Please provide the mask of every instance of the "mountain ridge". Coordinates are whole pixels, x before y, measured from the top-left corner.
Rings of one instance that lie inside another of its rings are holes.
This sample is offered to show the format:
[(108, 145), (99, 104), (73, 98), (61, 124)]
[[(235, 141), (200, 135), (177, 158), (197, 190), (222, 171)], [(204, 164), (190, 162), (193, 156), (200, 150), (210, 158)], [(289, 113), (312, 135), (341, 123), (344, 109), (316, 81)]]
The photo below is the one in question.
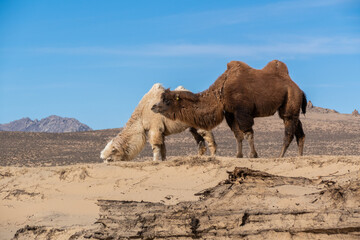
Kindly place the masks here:
[(0, 124), (0, 131), (11, 131), (32, 132), (46, 132), (53, 133), (74, 132), (89, 131), (93, 130), (90, 127), (74, 118), (61, 117), (56, 115), (51, 115), (47, 117), (40, 120), (36, 119), (33, 120), (28, 117), (26, 117), (4, 124)]

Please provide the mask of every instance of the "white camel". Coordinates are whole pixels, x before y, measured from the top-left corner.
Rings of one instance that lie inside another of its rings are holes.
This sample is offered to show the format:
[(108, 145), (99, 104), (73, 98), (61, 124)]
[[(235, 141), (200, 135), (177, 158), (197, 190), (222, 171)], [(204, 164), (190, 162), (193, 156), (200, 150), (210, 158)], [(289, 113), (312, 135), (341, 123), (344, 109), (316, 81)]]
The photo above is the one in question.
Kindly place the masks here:
[[(163, 115), (154, 113), (151, 108), (154, 104), (160, 101), (161, 95), (165, 90), (161, 84), (158, 83), (153, 85), (149, 92), (145, 94), (134, 111), (123, 129), (116, 137), (111, 140), (101, 152), (100, 156), (106, 163), (114, 161), (128, 161), (134, 159), (141, 151), (144, 147), (147, 139), (150, 144), (151, 144), (153, 152), (153, 161), (160, 160), (160, 155), (162, 160), (166, 160), (165, 136), (182, 132), (189, 128), (197, 143), (198, 147), (198, 154), (202, 155), (206, 152), (205, 139), (207, 142), (211, 155), (215, 155), (216, 151), (216, 144), (212, 132), (200, 129), (195, 129), (184, 123), (179, 121), (174, 121), (164, 117)], [(188, 91), (180, 85), (176, 90)]]

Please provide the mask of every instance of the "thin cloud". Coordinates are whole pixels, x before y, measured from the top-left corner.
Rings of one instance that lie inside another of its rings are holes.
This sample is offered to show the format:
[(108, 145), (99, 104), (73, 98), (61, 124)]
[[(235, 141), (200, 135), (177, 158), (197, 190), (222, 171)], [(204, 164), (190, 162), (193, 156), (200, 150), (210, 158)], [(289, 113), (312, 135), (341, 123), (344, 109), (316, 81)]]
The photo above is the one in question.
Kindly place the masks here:
[(360, 38), (332, 37), (306, 38), (302, 37), (302, 40), (295, 42), (295, 41), (255, 44), (167, 44), (155, 44), (138, 46), (116, 47), (75, 47), (63, 48), (49, 47), (28, 49), (27, 52), (41, 54), (79, 55), (105, 55), (128, 56), (156, 56), (160, 57), (183, 56), (205, 56), (209, 55), (216, 56), (226, 56), (228, 57), (237, 56), (255, 57), (273, 55), (282, 55), (286, 56), (301, 55), (353, 55), (360, 54)]
[(360, 54), (360, 38), (350, 39), (334, 38), (336, 39), (326, 38), (317, 38), (301, 42), (290, 42), (276, 43), (274, 44), (270, 43), (255, 45), (250, 45), (246, 44), (242, 45), (223, 45), (219, 44), (195, 45), (191, 44), (173, 45), (165, 45), (153, 46), (151, 50), (144, 51), (144, 55), (175, 56), (198, 55), (208, 55), (231, 56), (245, 56), (249, 57), (253, 56), (255, 57), (263, 55), (279, 55), (277, 54), (290, 55), (298, 54), (302, 55), (337, 54)]
[(266, 6), (269, 8), (275, 8), (280, 7), (283, 9), (298, 9), (296, 10), (303, 9), (309, 9), (323, 7), (328, 7), (336, 5), (340, 5), (345, 4), (350, 2), (354, 2), (354, 0), (319, 0), (315, 1), (311, 0), (301, 0), (297, 1), (286, 1), (274, 3), (271, 3)]
[(297, 1), (287, 1), (277, 2), (261, 5), (257, 5), (246, 7), (240, 7), (215, 10), (211, 10), (195, 12), (188, 12), (143, 19), (139, 20), (145, 24), (151, 23), (152, 24), (160, 22), (166, 22), (171, 23), (171, 26), (181, 27), (187, 30), (187, 26), (192, 26), (188, 29), (201, 29), (236, 24), (251, 22), (255, 20), (260, 20), (266, 18), (277, 18), (280, 16), (298, 14), (304, 11), (321, 8), (331, 7), (339, 5), (343, 5), (349, 3), (354, 2), (354, 0), (301, 0)]

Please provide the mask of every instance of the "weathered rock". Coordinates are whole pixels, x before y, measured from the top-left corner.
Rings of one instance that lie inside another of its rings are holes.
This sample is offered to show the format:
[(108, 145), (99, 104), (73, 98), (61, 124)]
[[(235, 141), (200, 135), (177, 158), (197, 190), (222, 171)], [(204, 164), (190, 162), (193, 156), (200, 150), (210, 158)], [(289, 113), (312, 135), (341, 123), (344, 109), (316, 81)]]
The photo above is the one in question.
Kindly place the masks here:
[(357, 117), (360, 116), (359, 112), (355, 109), (352, 113), (352, 117), (353, 116)]
[(216, 187), (204, 190), (196, 195), (202, 196), (198, 202), (182, 202), (176, 205), (165, 205), (160, 203), (125, 201), (103, 200), (97, 201), (100, 208), (100, 217), (97, 222), (99, 225), (98, 229), (85, 232), (82, 236), (92, 239), (189, 239), (193, 238), (210, 239), (238, 238), (249, 239), (307, 239), (311, 238), (322, 239), (360, 239), (360, 180), (355, 177), (353, 180), (340, 175), (335, 181), (321, 178), (317, 179), (311, 179), (300, 177), (287, 177), (274, 175), (245, 168), (235, 168), (229, 175), (229, 179), (219, 183)]
[(312, 109), (314, 107), (311, 101), (308, 101), (307, 106), (308, 109)]

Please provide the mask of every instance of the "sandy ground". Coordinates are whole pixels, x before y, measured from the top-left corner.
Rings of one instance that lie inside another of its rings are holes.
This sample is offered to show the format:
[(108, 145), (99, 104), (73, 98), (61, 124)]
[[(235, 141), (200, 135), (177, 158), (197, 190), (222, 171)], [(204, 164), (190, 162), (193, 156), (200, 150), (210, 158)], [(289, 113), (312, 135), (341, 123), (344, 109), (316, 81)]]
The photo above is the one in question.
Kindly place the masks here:
[(29, 225), (69, 228), (68, 234), (62, 235), (66, 239), (76, 230), (89, 227), (97, 220), (99, 212), (96, 203), (98, 199), (107, 199), (161, 202), (167, 204), (175, 204), (182, 201), (198, 200), (194, 194), (204, 189), (215, 186), (219, 182), (227, 178), (226, 170), (232, 170), (236, 165), (283, 176), (300, 176), (315, 179), (319, 177), (341, 175), (351, 173), (360, 175), (360, 156), (311, 156), (280, 159), (275, 158), (243, 159), (220, 157), (212, 158), (192, 156), (188, 157), (173, 157), (165, 162), (123, 162), (115, 165), (95, 164), (81, 164), (69, 166), (45, 167), (0, 167), (0, 174), (1, 178), (0, 185), (1, 192), (0, 197), (0, 225), (1, 239), (10, 239), (19, 228)]
[[(284, 159), (273, 158), (280, 153), (284, 129), (282, 122), (277, 116), (256, 119), (254, 128), (255, 132), (255, 144), (261, 159), (234, 159), (236, 151), (235, 141), (232, 133), (226, 125), (222, 124), (213, 131), (218, 145), (218, 156), (214, 158), (196, 156), (197, 149), (191, 136), (188, 132), (170, 136), (166, 140), (169, 159), (164, 162), (150, 162), (152, 153), (148, 144), (144, 150), (134, 161), (107, 165), (103, 164), (99, 158), (99, 153), (109, 139), (115, 136), (120, 129), (115, 129), (78, 133), (53, 134), (39, 133), (0, 132), (0, 239), (11, 239), (17, 230), (27, 225), (55, 227), (69, 229), (61, 235), (66, 240), (73, 232), (91, 227), (99, 216), (99, 208), (96, 204), (98, 199), (126, 200), (160, 202), (166, 204), (175, 204), (182, 201), (191, 201), (199, 199), (194, 194), (215, 185), (227, 178), (226, 170), (232, 170), (236, 167), (245, 167), (283, 176), (300, 176), (315, 179), (319, 177), (329, 177), (347, 174), (356, 174), (360, 179), (360, 118), (349, 115), (333, 113), (326, 114), (311, 112), (301, 117), (306, 135), (304, 157), (296, 157), (297, 149), (294, 141)], [(248, 146), (244, 141), (244, 152), (246, 157), (248, 151)]]

